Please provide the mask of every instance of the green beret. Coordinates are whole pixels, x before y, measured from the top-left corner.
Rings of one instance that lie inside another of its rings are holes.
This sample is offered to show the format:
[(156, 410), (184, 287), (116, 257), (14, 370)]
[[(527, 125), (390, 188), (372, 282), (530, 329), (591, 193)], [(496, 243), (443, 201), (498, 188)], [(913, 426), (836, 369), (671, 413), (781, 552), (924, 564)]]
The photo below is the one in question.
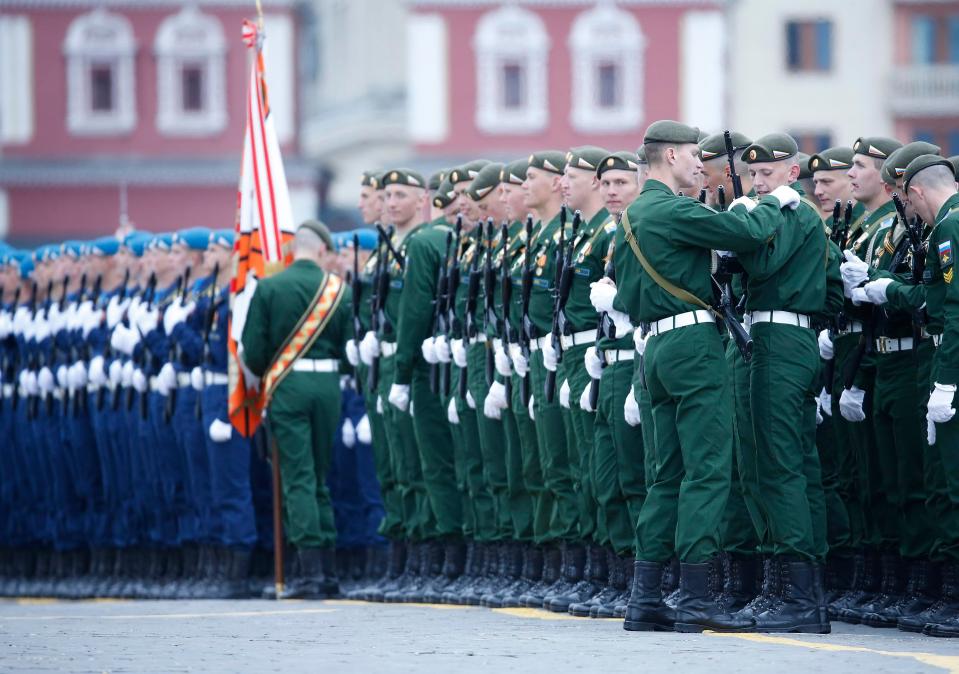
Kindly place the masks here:
[(783, 133), (772, 133), (764, 136), (757, 140), (746, 148), (743, 157), (748, 164), (757, 163), (778, 162), (793, 157), (798, 153), (798, 146), (796, 142), (790, 135)]
[(515, 185), (522, 185), (525, 179), (529, 161), (520, 159), (506, 164), (501, 171), (500, 180), (501, 183), (507, 183)]
[(500, 175), (504, 168), (504, 165), (499, 163), (489, 163), (481, 169), (473, 180), (466, 192), (473, 201), (480, 201), (493, 191), (500, 183)]
[(481, 169), (491, 162), (487, 160), (481, 159), (472, 161), (452, 169), (449, 173), (450, 182), (455, 185), (461, 182), (470, 181), (475, 178)]
[(851, 148), (841, 146), (837, 146), (822, 151), (811, 156), (808, 165), (809, 170), (813, 172), (820, 171), (843, 170), (851, 169), (854, 153)]
[(400, 168), (390, 170), (383, 174), (382, 183), (384, 187), (392, 184), (405, 185), (422, 188), (426, 188), (426, 182), (422, 175), (410, 169)]
[(800, 173), (797, 179), (808, 179), (812, 177), (812, 172), (808, 166), (810, 158), (808, 154), (801, 152), (797, 152), (796, 156), (796, 160), (800, 167)]
[(637, 151), (636, 154), (640, 164), (648, 164), (645, 147), (644, 146), (640, 146)]
[(917, 157), (911, 161), (905, 170), (904, 175), (904, 189), (908, 190), (911, 180), (922, 171), (931, 167), (940, 165), (948, 167), (955, 175), (955, 169), (952, 163), (947, 159), (935, 154), (925, 154)]
[(637, 172), (638, 170), (640, 161), (638, 156), (634, 153), (625, 151), (621, 151), (608, 155), (601, 160), (596, 171), (597, 178), (601, 178), (602, 174), (609, 170), (623, 170)]
[(647, 129), (644, 135), (644, 143), (653, 143), (660, 142), (665, 143), (688, 144), (697, 144), (699, 141), (700, 133), (698, 128), (689, 126), (672, 120), (660, 120), (651, 124)]
[(608, 150), (594, 146), (582, 146), (572, 149), (567, 153), (566, 158), (567, 166), (593, 172), (596, 171), (601, 161), (610, 154)]
[(894, 151), (902, 146), (902, 143), (892, 138), (876, 136), (878, 137), (861, 137), (854, 142), (853, 149), (855, 153), (885, 160)]
[(336, 248), (331, 234), (326, 225), (319, 221), (314, 219), (309, 219), (302, 222), (296, 229), (306, 228), (312, 231), (327, 245), (330, 250), (335, 250)]
[(893, 151), (883, 164), (882, 171), (882, 176), (885, 182), (891, 185), (896, 185), (897, 180), (903, 177), (907, 166), (916, 158), (922, 155), (941, 155), (941, 147), (922, 141), (916, 141), (905, 145)]
[(530, 155), (528, 159), (528, 167), (536, 168), (562, 175), (566, 164), (565, 154), (558, 151), (540, 151)]
[(370, 171), (364, 171), (361, 180), (361, 186), (369, 186), (375, 189), (379, 187), (380, 183), (380, 175), (378, 172)]
[(445, 169), (431, 174), (427, 182), (427, 187), (431, 192), (435, 192), (439, 186), (445, 178), (446, 173)]
[(448, 178), (444, 178), (433, 195), (432, 202), (433, 206), (441, 209), (445, 209), (454, 201), (457, 196)]
[[(726, 150), (724, 133), (719, 133), (708, 136), (699, 143), (702, 161), (706, 161), (720, 157), (726, 158)], [(745, 148), (751, 144), (752, 140), (743, 134), (734, 131), (730, 133), (733, 149), (740, 150)]]

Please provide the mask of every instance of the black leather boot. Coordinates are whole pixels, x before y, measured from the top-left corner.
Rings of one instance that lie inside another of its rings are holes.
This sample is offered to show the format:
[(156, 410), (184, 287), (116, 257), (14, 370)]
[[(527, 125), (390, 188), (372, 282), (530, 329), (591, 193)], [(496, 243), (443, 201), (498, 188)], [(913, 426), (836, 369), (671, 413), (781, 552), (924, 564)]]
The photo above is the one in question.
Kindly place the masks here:
[(944, 562), (941, 566), (941, 586), (937, 601), (928, 608), (915, 616), (901, 618), (898, 622), (899, 629), (911, 632), (923, 632), (935, 625), (948, 623), (955, 615), (959, 614), (959, 565), (953, 562)]
[(828, 623), (823, 626), (820, 614), (820, 606), (817, 595), (813, 562), (799, 561), (781, 556), (779, 560), (780, 578), (780, 594), (768, 609), (755, 617), (757, 632), (794, 632), (819, 634), (828, 633)]
[(668, 606), (675, 608), (677, 596), (679, 591), (680, 567), (678, 558), (673, 557), (666, 566), (664, 570), (663, 585), (663, 594), (664, 600)]
[(462, 573), (456, 578), (446, 585), (440, 594), (438, 603), (450, 604), (454, 605), (459, 604), (461, 595), (474, 580), (479, 572), (479, 567), (483, 562), (482, 553), (478, 544), (472, 540), (467, 540), (465, 544), (465, 552)]
[[(615, 600), (622, 595), (625, 589), (625, 575), (622, 561), (612, 549), (605, 549), (605, 567), (607, 571), (607, 577), (602, 588), (585, 602), (574, 603), (569, 606), (568, 611), (571, 615), (582, 617), (611, 617)], [(610, 614), (600, 616), (600, 610), (607, 609)]]
[(562, 548), (557, 545), (546, 546), (543, 555), (543, 570), (540, 582), (533, 586), (523, 595), (519, 599), (522, 605), (528, 608), (543, 608), (543, 601), (548, 591), (560, 580), (562, 573)]
[(502, 607), (504, 598), (513, 591), (521, 580), (524, 564), (524, 545), (515, 541), (503, 544), (501, 551), (499, 572), (501, 580), (495, 587), (481, 597), (480, 605), (485, 607), (494, 608)]
[(741, 617), (754, 619), (773, 605), (778, 599), (781, 592), (781, 566), (779, 558), (771, 556), (764, 559), (763, 564), (763, 578), (759, 594), (755, 597), (745, 606), (737, 612)]
[(461, 586), (455, 597), (454, 604), (478, 606), (483, 595), (488, 588), (491, 576), (495, 575), (498, 564), (497, 543), (476, 543), (474, 555), (474, 570), (468, 577), (465, 584)]
[(825, 597), (827, 605), (831, 605), (852, 588), (854, 565), (854, 557), (848, 556), (830, 555), (827, 559), (825, 570)]
[(429, 603), (442, 603), (444, 594), (450, 586), (458, 580), (464, 573), (466, 558), (466, 545), (464, 541), (457, 539), (446, 542), (443, 546), (441, 571), (438, 576), (432, 581), (424, 592), (423, 601)]
[(676, 613), (674, 609), (668, 606), (663, 599), (663, 578), (666, 564), (662, 563), (635, 560), (633, 568), (633, 575), (629, 603), (628, 601), (623, 628), (628, 631), (674, 631)]
[(728, 632), (742, 632), (751, 631), (755, 623), (752, 619), (731, 613), (717, 600), (719, 595), (716, 591), (722, 584), (722, 571), (723, 560), (718, 556), (705, 563), (680, 563), (680, 587), (675, 610), (675, 632), (701, 632), (705, 630)]
[[(568, 569), (567, 573), (570, 580), (578, 573), (580, 579), (566, 593), (545, 598), (544, 604), (547, 609), (553, 612), (569, 612), (570, 605), (587, 602), (593, 597), (601, 592), (608, 578), (609, 572), (607, 564), (606, 550), (599, 546), (590, 543), (582, 550), (584, 563), (581, 569)], [(567, 564), (578, 564), (579, 560), (576, 556), (571, 554), (567, 559)]]
[(165, 551), (165, 568), (163, 576), (158, 584), (157, 599), (175, 599), (178, 595), (183, 576), (184, 560), (184, 553), (183, 548), (177, 547), (175, 548), (170, 548)]
[(388, 574), (388, 578), (384, 578), (384, 581), (368, 589), (365, 600), (375, 602), (384, 602), (386, 594), (402, 589), (412, 578), (412, 567), (418, 567), (418, 557), (419, 543), (405, 542), (402, 546), (402, 554), (396, 554), (392, 560)]
[(299, 572), (295, 579), (286, 587), (280, 598), (285, 599), (325, 599), (338, 596), (338, 583), (335, 567), (335, 553), (333, 548), (305, 548), (298, 550)]
[(389, 592), (386, 596), (386, 601), (393, 603), (422, 603), (425, 599), (425, 595), (429, 593), (429, 587), (441, 574), (443, 563), (443, 542), (436, 540), (432, 540), (421, 544), (419, 564), (415, 579), (405, 589), (400, 591), (395, 595)]
[(419, 542), (411, 545), (407, 557), (407, 564), (402, 575), (397, 580), (397, 588), (384, 594), (383, 601), (390, 603), (398, 603), (403, 601), (407, 593), (418, 588), (423, 581), (421, 577), (421, 570), (424, 564), (424, 557), (427, 552), (427, 542)]
[[(346, 594), (348, 599), (369, 601), (371, 596), (383, 595), (383, 586), (394, 584), (390, 589), (395, 589), (395, 582), (404, 569), (406, 557), (406, 545), (404, 541), (391, 540), (386, 548), (383, 560), (383, 572), (364, 586)], [(374, 562), (370, 561), (373, 567)]]
[(528, 543), (522, 550), (523, 563), (520, 578), (510, 587), (505, 590), (500, 600), (500, 606), (490, 606), (494, 608), (514, 608), (524, 606), (520, 599), (528, 593), (531, 588), (541, 582), (544, 563), (544, 552), (541, 547)]
[(880, 559), (878, 553), (872, 549), (863, 553), (861, 573), (854, 581), (853, 590), (842, 597), (835, 605), (837, 609), (837, 619), (852, 624), (858, 624), (860, 620), (859, 609), (870, 602), (879, 592), (881, 577)]
[(899, 600), (876, 612), (863, 614), (862, 619), (862, 624), (879, 628), (893, 628), (897, 627), (899, 619), (916, 616), (934, 604), (939, 584), (938, 567), (925, 559), (904, 560), (907, 570), (907, 580), (905, 588)]
[(959, 562), (949, 561), (944, 563), (943, 572), (943, 589), (941, 606), (933, 619), (923, 627), (923, 633), (931, 636), (949, 638), (959, 638)]
[(758, 557), (754, 555), (747, 555), (736, 553), (728, 553), (722, 556), (725, 568), (723, 589), (719, 602), (730, 612), (737, 612), (746, 606), (757, 594), (757, 575)]
[(879, 613), (900, 600), (903, 587), (902, 580), (902, 566), (901, 559), (898, 554), (890, 553), (883, 553), (880, 558), (880, 575), (878, 592), (872, 596), (866, 602), (850, 605), (842, 614), (842, 618), (848, 622), (861, 623), (866, 615)]
[(223, 577), (221, 588), (222, 597), (226, 599), (244, 599), (250, 597), (248, 580), (250, 575), (252, 554), (251, 550), (246, 549), (226, 548), (224, 552)]

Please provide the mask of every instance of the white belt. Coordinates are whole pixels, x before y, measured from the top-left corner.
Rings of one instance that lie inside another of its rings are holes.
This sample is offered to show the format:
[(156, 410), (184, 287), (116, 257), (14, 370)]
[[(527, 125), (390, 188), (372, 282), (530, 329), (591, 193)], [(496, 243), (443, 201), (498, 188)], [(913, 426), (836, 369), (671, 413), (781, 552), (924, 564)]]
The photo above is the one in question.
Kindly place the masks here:
[(912, 337), (897, 338), (879, 337), (875, 341), (875, 348), (878, 353), (890, 353), (913, 350), (915, 345)]
[(656, 321), (650, 323), (648, 334), (650, 336), (655, 336), (674, 329), (686, 327), (702, 323), (715, 323), (715, 319), (712, 313), (705, 310), (697, 310), (672, 316)]
[(301, 358), (294, 362), (293, 366), (293, 370), (299, 372), (330, 373), (339, 371), (340, 365), (339, 361), (335, 359), (305, 359)]
[(191, 378), (189, 372), (178, 372), (176, 377), (177, 381), (177, 385), (179, 388), (183, 388), (191, 386)]
[(159, 392), (158, 381), (156, 376), (152, 376), (148, 378), (149, 390), (153, 392)]
[(486, 333), (478, 333), (472, 338), (471, 343), (486, 343), (488, 339)]
[(563, 349), (568, 349), (575, 346), (592, 343), (595, 342), (596, 333), (595, 329), (578, 332), (572, 335), (568, 335), (561, 336), (560, 342)]
[(228, 385), (228, 375), (225, 373), (214, 372), (208, 371), (204, 371), (204, 382), (205, 386), (224, 385)]
[(492, 339), (493, 343), (494, 350), (501, 350), (503, 347), (502, 339), (498, 338), (494, 338), (493, 341)]
[(92, 383), (88, 383), (86, 387), (87, 392), (89, 393), (93, 393), (97, 391), (100, 387), (99, 385)]
[(863, 332), (863, 324), (859, 321), (852, 321), (847, 324), (846, 328), (838, 333), (840, 334), (859, 333)]
[(51, 394), (54, 399), (59, 401), (63, 400), (64, 396), (64, 390), (57, 388)]
[(810, 328), (811, 322), (810, 316), (787, 311), (772, 310), (774, 311), (753, 311), (748, 316), (750, 325), (754, 325), (757, 323), (773, 323), (797, 326), (804, 328)]
[(547, 336), (536, 339), (530, 341), (530, 351), (533, 352), (540, 350), (542, 347), (550, 337), (548, 334)]
[(940, 334), (936, 335), (931, 335), (932, 341), (935, 347), (938, 348), (941, 346), (942, 340), (942, 336), (943, 335)]
[(386, 358), (391, 357), (396, 353), (396, 342), (380, 342), (380, 352), (381, 356)]
[(606, 362), (609, 364), (621, 361), (633, 361), (636, 353), (635, 349), (623, 349), (621, 350), (605, 350), (604, 355)]
[(2, 395), (4, 398), (8, 398), (12, 397), (14, 388), (13, 384), (4, 384), (2, 387)]

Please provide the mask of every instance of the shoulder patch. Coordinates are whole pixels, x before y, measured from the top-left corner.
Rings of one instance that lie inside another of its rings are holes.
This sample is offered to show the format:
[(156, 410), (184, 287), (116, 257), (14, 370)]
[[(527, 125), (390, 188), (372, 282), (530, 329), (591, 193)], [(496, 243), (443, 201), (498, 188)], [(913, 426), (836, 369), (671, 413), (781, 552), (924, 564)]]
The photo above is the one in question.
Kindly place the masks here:
[(941, 268), (945, 269), (953, 265), (953, 254), (951, 240), (946, 240), (938, 245), (938, 251), (940, 266)]

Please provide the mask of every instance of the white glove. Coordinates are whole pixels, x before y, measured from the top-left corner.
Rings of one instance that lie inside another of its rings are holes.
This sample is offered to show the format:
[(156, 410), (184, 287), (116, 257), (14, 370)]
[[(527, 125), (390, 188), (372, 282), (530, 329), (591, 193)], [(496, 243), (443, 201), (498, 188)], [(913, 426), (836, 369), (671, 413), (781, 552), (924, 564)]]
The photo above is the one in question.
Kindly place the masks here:
[(106, 308), (106, 318), (107, 326), (112, 329), (121, 321), (125, 310), (129, 304), (129, 300), (120, 300), (118, 295), (115, 295), (110, 298)]
[(876, 280), (868, 282), (863, 289), (868, 299), (872, 304), (879, 305), (885, 304), (888, 300), (887, 293), (888, 287), (893, 281), (893, 279), (887, 278), (880, 278)]
[(824, 360), (832, 360), (834, 357), (834, 346), (827, 330), (822, 330), (818, 336), (818, 341), (820, 357)]
[(558, 356), (552, 342), (552, 337), (545, 339), (542, 348), (544, 366), (546, 370), (554, 372), (556, 371)]
[(410, 401), (410, 385), (400, 385), (395, 383), (391, 386), (388, 398), (389, 402), (397, 408), (404, 412), (408, 410)]
[(214, 419), (209, 428), (209, 436), (211, 440), (217, 443), (225, 442), (231, 440), (233, 429), (232, 424), (222, 421), (218, 419)]
[(56, 372), (56, 376), (57, 388), (62, 389), (68, 388), (68, 369), (66, 365), (58, 365)]
[(111, 345), (113, 349), (127, 355), (131, 355), (141, 338), (139, 332), (134, 328), (129, 328), (119, 323), (114, 329), (111, 339)]
[(863, 287), (856, 287), (850, 289), (849, 297), (855, 306), (859, 306), (865, 303), (870, 303), (868, 296)]
[(832, 401), (831, 394), (824, 386), (818, 397), (818, 403), (824, 414), (828, 416), (832, 416)]
[(953, 401), (957, 387), (954, 385), (944, 385), (939, 383), (935, 383), (927, 404), (927, 419), (935, 423), (943, 424), (949, 422), (954, 416), (956, 411), (953, 405)]
[(88, 370), (88, 378), (90, 383), (96, 386), (104, 386), (107, 382), (107, 375), (103, 356), (98, 355), (92, 358)]
[(465, 396), (465, 401), (470, 409), (476, 409), (476, 403), (474, 398), (468, 389)]
[(503, 383), (494, 381), (491, 386), (484, 401), (484, 415), (489, 418), (499, 420), (501, 417), (502, 410), (507, 409), (508, 403), (506, 396), (506, 389)]
[(118, 360), (114, 360), (110, 363), (108, 372), (109, 376), (109, 380), (112, 385), (116, 386), (120, 384), (122, 380), (123, 364)]
[(633, 331), (633, 326), (628, 315), (628, 314), (616, 310), (612, 310), (606, 313), (612, 321), (613, 321), (617, 337), (623, 337)]
[(639, 356), (643, 357), (647, 344), (647, 339), (642, 335), (641, 330), (635, 330), (633, 333), (633, 337), (635, 349)]
[(92, 331), (100, 327), (103, 321), (103, 315), (101, 311), (97, 310), (92, 310), (88, 313), (83, 314), (80, 326), (83, 338), (87, 339)]
[(517, 344), (510, 344), (510, 355), (514, 370), (517, 375), (522, 378), (526, 376), (529, 370), (529, 365), (526, 358), (523, 356), (521, 347)]
[(376, 412), (382, 415), (384, 412), (383, 402), (382, 398), (379, 394), (376, 399)]
[(609, 312), (613, 309), (613, 301), (616, 295), (616, 286), (610, 283), (602, 281), (599, 281), (590, 283), (590, 301), (598, 313)]
[(849, 422), (861, 422), (865, 420), (866, 416), (863, 407), (865, 392), (854, 385), (851, 389), (845, 389), (842, 394), (840, 399), (839, 406), (842, 417)]
[(80, 390), (86, 387), (88, 379), (86, 365), (81, 361), (77, 361), (69, 367), (67, 375), (67, 383), (69, 388), (73, 390)]
[(452, 360), (458, 368), (465, 368), (468, 366), (467, 359), (467, 351), (463, 339), (454, 339), (451, 343)]
[(348, 448), (352, 448), (355, 446), (357, 438), (355, 426), (354, 425), (349, 417), (345, 418), (341, 427), (341, 438), (344, 445)]
[(41, 391), (45, 394), (52, 393), (55, 388), (55, 380), (52, 371), (47, 367), (43, 367), (39, 372), (37, 378), (37, 385), (40, 391)]
[(568, 380), (564, 379), (560, 388), (559, 395), (559, 403), (562, 408), (570, 409), (570, 388)]
[(431, 365), (436, 364), (439, 362), (435, 352), (435, 339), (431, 336), (424, 340), (421, 345), (421, 350), (424, 360)]
[(161, 395), (165, 396), (169, 395), (170, 391), (177, 388), (177, 374), (173, 364), (168, 362), (163, 365), (157, 376), (157, 388)]
[(744, 195), (736, 199), (730, 203), (728, 210), (732, 210), (735, 206), (742, 206), (749, 213), (757, 207), (758, 203), (749, 197)]
[(347, 359), (351, 366), (355, 367), (359, 366), (360, 358), (358, 347), (354, 339), (350, 339), (346, 342), (345, 351)]
[(851, 290), (868, 280), (868, 274), (869, 266), (849, 249), (843, 252), (846, 261), (841, 264), (840, 268), (843, 281), (847, 296), (850, 296)]
[(633, 427), (641, 424), (641, 418), (639, 408), (632, 387), (630, 387), (630, 390), (625, 400), (624, 407), (624, 415), (626, 423)]
[(495, 350), (494, 357), (494, 361), (496, 370), (499, 375), (506, 378), (510, 377), (512, 373), (512, 366), (510, 358), (506, 353), (502, 346)]
[(0, 313), (0, 339), (5, 339), (13, 330), (13, 321), (10, 313), (5, 311)]
[(37, 343), (41, 343), (51, 335), (51, 329), (49, 323), (40, 316), (38, 315), (32, 323), (32, 336)]
[(195, 303), (191, 302), (184, 306), (181, 299), (179, 298), (174, 301), (165, 309), (163, 319), (163, 326), (166, 334), (170, 335), (175, 327), (186, 320), (186, 318), (195, 310)]
[(34, 396), (39, 394), (39, 387), (37, 374), (35, 372), (28, 370), (23, 370), (20, 374), (20, 388), (30, 395)]
[(202, 391), (204, 387), (204, 374), (202, 369), (200, 366), (196, 366), (190, 370), (190, 379), (191, 387), (197, 391)]
[(60, 311), (59, 304), (54, 302), (52, 303), (47, 312), (46, 317), (51, 333), (55, 334), (66, 327), (66, 314)]
[(13, 332), (18, 335), (22, 335), (29, 324), (32, 317), (26, 306), (20, 306), (14, 313), (12, 322), (13, 324)]
[(367, 414), (364, 415), (356, 425), (356, 432), (357, 440), (362, 444), (370, 444), (372, 440), (371, 429), (369, 418)]
[(579, 405), (580, 409), (586, 412), (591, 413), (596, 411), (591, 407), (590, 402), (590, 393), (591, 385), (587, 384), (582, 393), (579, 400)]
[(372, 365), (374, 359), (380, 355), (380, 347), (374, 331), (368, 331), (364, 336), (359, 345), (359, 352), (360, 358), (367, 366)]
[(821, 408), (817, 403), (816, 410), (816, 421), (817, 427), (823, 423), (824, 419)]
[(142, 335), (146, 335), (157, 328), (159, 321), (159, 313), (157, 309), (149, 309), (145, 308), (138, 314), (136, 322), (137, 327)]
[(439, 362), (446, 364), (451, 362), (452, 356), (448, 339), (446, 335), (438, 335), (434, 341), (434, 351)]
[(531, 395), (528, 405), (528, 413), (531, 421), (535, 421), (534, 404), (534, 396)]
[(121, 379), (120, 383), (125, 387), (130, 387), (132, 384), (134, 372), (134, 366), (132, 361), (127, 361), (122, 365), (121, 374)]
[(148, 381), (141, 369), (134, 369), (131, 379), (131, 385), (137, 392), (142, 393), (146, 392), (148, 388)]
[(603, 370), (601, 362), (598, 356), (596, 346), (589, 346), (584, 355), (584, 362), (587, 372), (592, 379), (601, 379)]
[(792, 210), (796, 210), (800, 202), (800, 196), (798, 192), (789, 186), (783, 185), (773, 190), (769, 195), (777, 199), (780, 205), (780, 210), (788, 207)]
[(931, 420), (927, 418), (927, 443), (931, 446), (935, 445), (936, 441), (936, 432), (935, 423)]
[(448, 405), (447, 412), (447, 418), (450, 424), (457, 425), (460, 423), (459, 419), (455, 398), (451, 398)]

